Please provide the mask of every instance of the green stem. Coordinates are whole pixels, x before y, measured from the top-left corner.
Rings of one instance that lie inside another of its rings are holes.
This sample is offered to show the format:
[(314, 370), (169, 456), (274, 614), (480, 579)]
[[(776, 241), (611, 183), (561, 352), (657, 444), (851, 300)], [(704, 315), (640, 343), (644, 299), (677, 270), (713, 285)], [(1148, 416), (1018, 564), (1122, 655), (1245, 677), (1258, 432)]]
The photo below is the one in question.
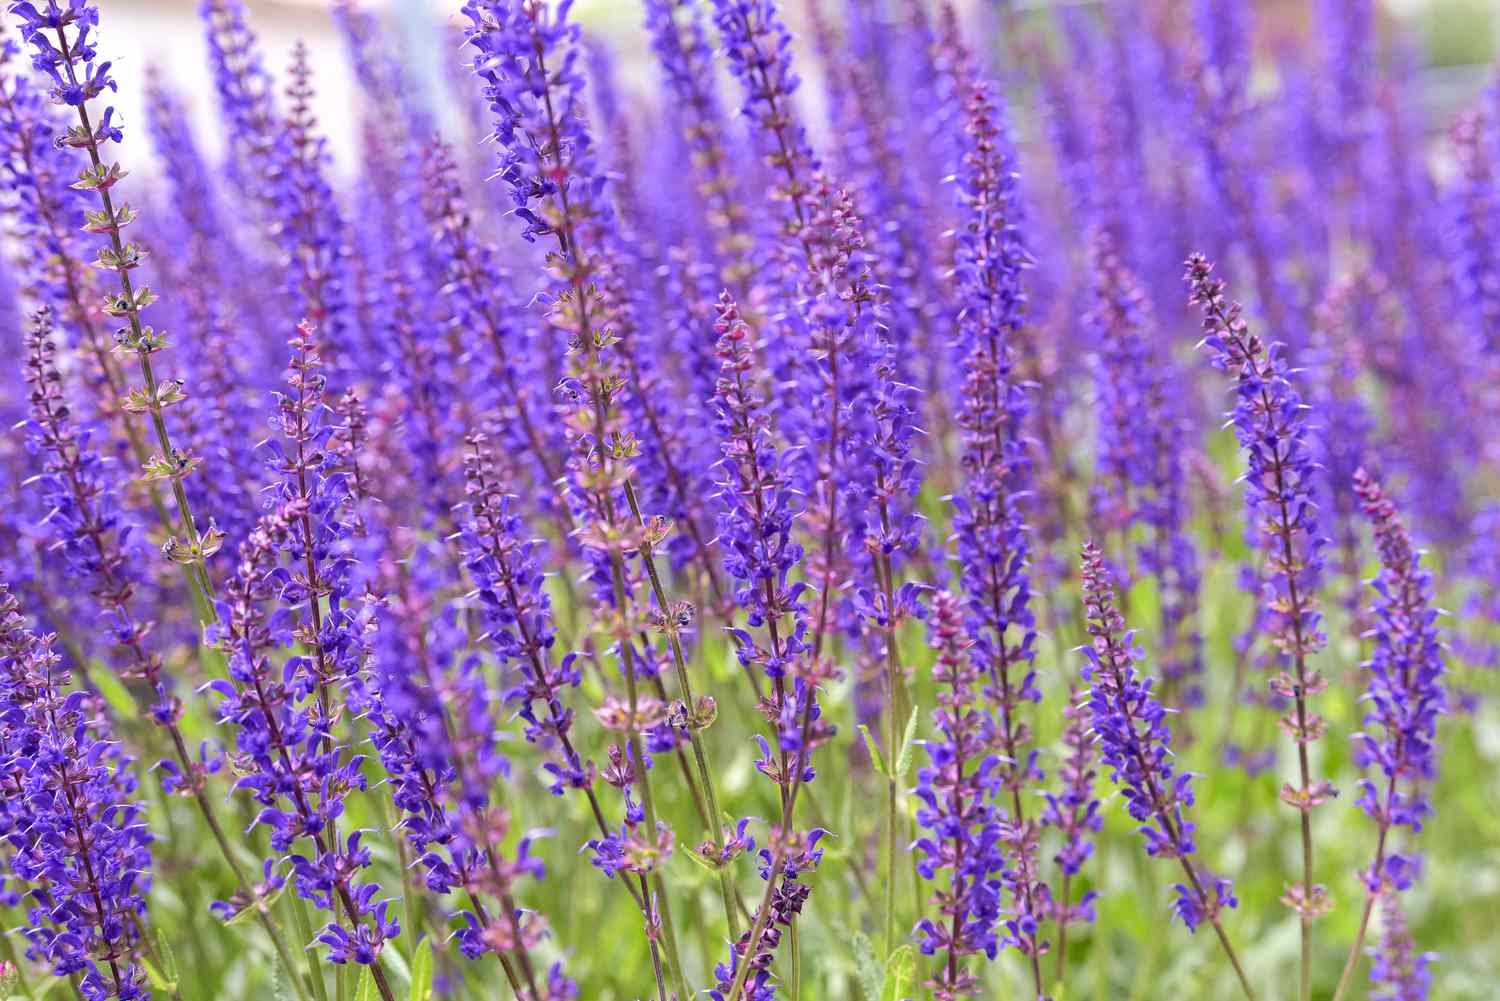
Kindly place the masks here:
[[(145, 340), (144, 329), (128, 269), (124, 267), (125, 255), (120, 224), (107, 186), (98, 186), (95, 190), (104, 213), (107, 234), (118, 266), (114, 269), (118, 277), (122, 298), (145, 387), (151, 421), (165, 463), (172, 465), (177, 454), (163, 416), (163, 407), (158, 398), (158, 386), (150, 358), (151, 350)], [(202, 541), (180, 475), (170, 476), (172, 490), (197, 577), (194, 599), (201, 620), (206, 624), (218, 621), (213, 602), (213, 587), (202, 549)], [(105, 172), (98, 142), (86, 104), (81, 101), (76, 107), (86, 150), (96, 177), (103, 179)], [(78, 87), (73, 57), (63, 26), (54, 29), (70, 86)]]
[[(695, 724), (697, 708), (676, 621), (656, 567), (652, 547), (648, 542), (643, 542), (640, 552), (662, 620), (672, 654), (675, 673), (689, 717), (687, 729), (707, 813), (707, 834), (712, 840), (717, 852), (722, 855), (724, 840), (716, 789), (699, 729)], [(731, 877), (727, 868), (721, 867), (718, 871), (722, 900), (732, 938), (738, 938), (740, 927)], [(644, 527), (644, 519), (631, 479), (624, 480), (624, 495), (634, 518)]]
[[(656, 832), (657, 818), (649, 771), (644, 765), (645, 757), (636, 723), (638, 716), (639, 690), (634, 653), (628, 640), (619, 644), (626, 679), (628, 704), (632, 723), (628, 738), (632, 756), (637, 765), (638, 782), (648, 831)], [(691, 998), (692, 994), (688, 987), (672, 920), (668, 899), (659, 869), (651, 872), (651, 884), (656, 896), (656, 910), (667, 946), (669, 969), (679, 998)], [(622, 609), (629, 607), (623, 563), (617, 551), (611, 551), (611, 575), (616, 607)], [(651, 917), (650, 895), (643, 892), (642, 911), (648, 923)], [(647, 928), (648, 942), (651, 937), (651, 929)]]
[(290, 896), (294, 922), (298, 935), (303, 940), (309, 975), (317, 1001), (328, 1001), (327, 989), (320, 961), (312, 945), (314, 938), (306, 901), (293, 892)]

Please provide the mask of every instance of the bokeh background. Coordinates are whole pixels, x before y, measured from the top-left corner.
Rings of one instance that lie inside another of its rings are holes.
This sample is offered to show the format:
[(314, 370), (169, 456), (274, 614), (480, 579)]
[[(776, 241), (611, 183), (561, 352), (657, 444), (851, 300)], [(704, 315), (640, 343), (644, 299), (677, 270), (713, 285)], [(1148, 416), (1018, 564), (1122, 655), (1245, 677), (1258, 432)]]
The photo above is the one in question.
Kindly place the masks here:
[[(211, 128), (211, 82), (195, 0), (111, 0), (107, 5), (111, 34), (123, 56), (115, 65), (122, 91), (116, 104), (135, 121), (141, 121), (141, 84), (148, 64), (157, 64), (190, 96), (199, 95), (192, 108), (206, 142), (222, 141), (223, 130)], [(1500, 0), (1382, 0), (1382, 17), (1399, 22), (1391, 34), (1417, 40), (1426, 80), (1422, 96), (1438, 110), (1456, 107), (1479, 90), (1500, 43)], [(247, 0), (246, 6), (274, 70), (286, 65), (293, 41), (304, 40), (313, 52), (326, 128), (337, 159), (353, 155), (356, 99), (353, 79), (325, 0)], [(364, 5), (384, 11), (401, 44), (413, 78), (428, 88), (435, 99), (443, 91), (444, 56), (461, 59), (454, 31), (459, 3), (434, 0), (385, 0)], [(640, 28), (640, 5), (634, 0), (578, 0), (575, 15), (588, 31), (611, 43), (618, 53), (622, 86), (639, 98), (653, 100), (654, 78)], [(1284, 40), (1304, 37), (1310, 30), (1311, 0), (1247, 0), (1256, 9), (1256, 49), (1268, 58)], [(1018, 17), (1043, 19), (1058, 0), (1011, 0), (1007, 5)], [(804, 4), (787, 3), (787, 18), (795, 33), (806, 21)]]

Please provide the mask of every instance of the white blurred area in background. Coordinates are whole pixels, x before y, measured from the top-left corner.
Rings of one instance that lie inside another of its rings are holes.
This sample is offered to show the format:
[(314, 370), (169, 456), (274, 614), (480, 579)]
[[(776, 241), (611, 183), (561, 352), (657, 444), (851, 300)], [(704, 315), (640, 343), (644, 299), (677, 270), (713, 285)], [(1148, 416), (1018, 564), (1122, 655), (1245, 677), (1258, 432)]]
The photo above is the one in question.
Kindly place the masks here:
[[(225, 130), (214, 121), (215, 98), (197, 0), (101, 0), (101, 57), (112, 60), (121, 91), (111, 97), (126, 128), (126, 160), (149, 172), (143, 113), (144, 78), (149, 64), (159, 66), (189, 106), (202, 144), (211, 154), (220, 152)], [(330, 10), (332, 0), (245, 0), (249, 25), (258, 34), (269, 71), (281, 82), (294, 42), (304, 40), (312, 55), (320, 119), (337, 162), (348, 163), (356, 147), (360, 124), (356, 84)], [(1500, 43), (1500, 0), (1379, 0), (1385, 16), (1403, 23), (1403, 29), (1439, 56), (1458, 39), (1459, 53), (1433, 74), (1432, 102), (1449, 107), (1470, 95), (1491, 72), (1489, 64)], [(459, 43), (461, 0), (364, 0), (361, 7), (381, 13), (413, 79), (436, 96), (448, 90), (447, 79), (467, 57)], [(608, 42), (615, 51), (620, 86), (626, 98), (650, 99), (655, 85), (643, 32), (642, 0), (576, 0), (573, 15), (587, 33)], [(1315, 0), (1254, 0), (1258, 34), (1272, 38), (1305, 33)], [(989, 3), (1027, 14), (1062, 3), (1091, 3), (1097, 0), (958, 0), (961, 9)], [(844, 0), (782, 0), (788, 21), (796, 35), (808, 1), (835, 11)]]
[[(99, 0), (101, 58), (112, 60), (120, 92), (108, 96), (124, 119), (126, 159), (149, 171), (139, 156), (147, 140), (144, 127), (144, 84), (148, 66), (156, 66), (184, 98), (205, 150), (221, 153), (225, 131), (215, 120), (216, 98), (197, 0)], [(303, 40), (309, 49), (318, 96), (316, 108), (336, 161), (346, 164), (356, 148), (359, 128), (357, 87), (342, 38), (331, 16), (331, 0), (245, 0), (247, 22), (258, 36), (267, 67), (281, 89), (294, 44)], [(438, 95), (447, 87), (446, 76), (469, 57), (461, 51), (459, 28), (466, 21), (457, 14), (464, 0), (439, 3), (426, 0), (367, 0), (358, 6), (380, 14), (414, 81)], [(641, 22), (640, 0), (581, 0), (574, 7), (576, 19), (604, 38), (630, 45), (629, 31)], [(649, 51), (642, 51), (624, 67), (638, 77)], [(6, 32), (14, 32), (14, 25), (7, 21)]]

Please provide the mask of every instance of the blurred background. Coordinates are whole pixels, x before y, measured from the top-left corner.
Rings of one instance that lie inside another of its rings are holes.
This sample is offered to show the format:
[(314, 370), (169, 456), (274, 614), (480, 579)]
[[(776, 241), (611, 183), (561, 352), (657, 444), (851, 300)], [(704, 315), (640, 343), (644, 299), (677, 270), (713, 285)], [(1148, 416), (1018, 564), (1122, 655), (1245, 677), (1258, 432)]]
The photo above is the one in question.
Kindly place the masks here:
[[(209, 125), (211, 84), (196, 0), (107, 0), (103, 5), (121, 86), (118, 103), (128, 122), (141, 122), (141, 81), (149, 64), (159, 65), (191, 101), (205, 142), (222, 141), (223, 130)], [(1399, 22), (1386, 36), (1412, 39), (1429, 83), (1422, 92), (1440, 121), (1482, 87), (1500, 44), (1500, 0), (1381, 0), (1382, 17)], [(354, 80), (330, 14), (331, 0), (246, 0), (252, 25), (259, 33), (273, 73), (286, 65), (293, 42), (303, 39), (313, 52), (326, 129), (338, 160), (352, 155), (356, 125)], [(400, 41), (412, 77), (435, 94), (441, 90), (442, 75), (462, 58), (456, 34), (462, 0), (368, 0), (364, 7), (381, 12)], [(574, 10), (586, 30), (609, 42), (618, 54), (621, 84), (631, 97), (649, 98), (654, 79), (640, 30), (641, 10), (638, 0), (578, 0)], [(1286, 40), (1304, 38), (1310, 29), (1311, 0), (1248, 0), (1256, 10), (1256, 49), (1269, 56)], [(981, 6), (1007, 8), (1016, 18), (1045, 17), (1046, 9), (1071, 0), (959, 0), (972, 13)], [(792, 0), (784, 5), (794, 31), (805, 22), (808, 6), (827, 0)], [(144, 129), (126, 133), (143, 142)]]

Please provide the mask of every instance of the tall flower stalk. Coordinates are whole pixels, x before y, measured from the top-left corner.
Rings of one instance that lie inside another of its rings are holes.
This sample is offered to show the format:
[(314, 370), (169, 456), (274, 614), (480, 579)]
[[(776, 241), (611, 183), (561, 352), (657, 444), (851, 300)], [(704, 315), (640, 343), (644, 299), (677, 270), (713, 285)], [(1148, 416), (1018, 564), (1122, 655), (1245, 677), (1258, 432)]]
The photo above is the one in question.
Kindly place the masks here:
[(1194, 803), (1191, 775), (1175, 771), (1165, 710), (1153, 694), (1151, 678), (1142, 678), (1135, 667), (1141, 655), (1118, 610), (1111, 575), (1105, 567), (1101, 551), (1092, 543), (1084, 544), (1082, 566), (1085, 610), (1090, 641), (1083, 649), (1086, 660), (1083, 677), (1089, 683), (1088, 710), (1102, 760), (1126, 798), (1130, 815), (1139, 822), (1149, 856), (1178, 860), (1187, 882), (1175, 885), (1174, 913), (1192, 933), (1205, 920), (1212, 926), (1248, 1000), (1256, 997), (1221, 921), (1222, 910), (1238, 905), (1229, 880), (1209, 877), (1191, 858), (1195, 852), (1194, 827), (1184, 811)]
[[(140, 582), (133, 576), (131, 556), (122, 544), (129, 527), (118, 514), (118, 491), (111, 485), (108, 468), (91, 441), (91, 433), (74, 425), (63, 397), (49, 311), (35, 313), (28, 341), (26, 376), (31, 389), (30, 437), (36, 450), (45, 456), (43, 482), (50, 507), (49, 527), (68, 554), (73, 571), (88, 580), (90, 592), (98, 607), (101, 633), (126, 659), (116, 670), (124, 679), (143, 684), (150, 701), (141, 700), (143, 713), (169, 736), (172, 755), (162, 763), (164, 788), (191, 794), (234, 878), (242, 906), (252, 907), (286, 969), (296, 969), (280, 931), (230, 842), (207, 790), (204, 764), (193, 758), (180, 724), (183, 706), (173, 690), (174, 680), (148, 641), (153, 624), (138, 617), (135, 593)], [(292, 978), (300, 1001), (308, 1001), (301, 978)]]
[(1015, 179), (1006, 154), (995, 99), (986, 83), (963, 76), (967, 145), (959, 178), (959, 199), (966, 216), (958, 238), (956, 268), (961, 306), (957, 347), (964, 378), (957, 422), (961, 430), (963, 481), (954, 501), (953, 526), (973, 657), (990, 682), (986, 695), (996, 703), (1000, 756), (999, 793), (1006, 801), (1006, 834), (1012, 856), (1012, 940), (1029, 962), (1036, 997), (1044, 995), (1040, 956), (1046, 945), (1038, 940), (1046, 889), (1035, 877), (1036, 831), (1025, 813), (1023, 790), (1042, 779), (1029, 727), (1021, 718), (1022, 703), (1041, 701), (1035, 673), (1035, 618), (1030, 606), (1029, 542), (1022, 508), (1030, 468), (1022, 428), (1028, 406), (1026, 388), (1014, 375), (1014, 341), (1023, 320), (1025, 298), (1020, 275), (1029, 262), (1017, 229)]
[(1070, 688), (1068, 704), (1062, 712), (1066, 721), (1062, 738), (1067, 753), (1058, 769), (1060, 791), (1046, 794), (1047, 804), (1042, 813), (1041, 823), (1058, 830), (1063, 843), (1053, 858), (1059, 872), (1057, 895), (1050, 905), (1057, 932), (1055, 975), (1057, 984), (1063, 984), (1066, 975), (1067, 931), (1070, 924), (1092, 922), (1094, 918), (1093, 900), (1098, 896), (1096, 891), (1088, 891), (1075, 903), (1073, 899), (1074, 881), (1093, 852), (1092, 836), (1102, 829), (1100, 803), (1094, 792), (1096, 749), (1089, 729), (1086, 701), (1076, 689)]
[(295, 500), (279, 503), (263, 517), (240, 550), (238, 566), (227, 587), (215, 636), (229, 659), (229, 680), (212, 681), (210, 688), (219, 696), (218, 719), (236, 734), (236, 788), (247, 790), (260, 808), (254, 824), (270, 828), (270, 847), (293, 871), (298, 895), (333, 915), (317, 938), (335, 964), (353, 962), (370, 968), (383, 1001), (393, 1001), (394, 995), (378, 959), (385, 942), (400, 933), (399, 924), (389, 914), (389, 901), (376, 901), (379, 884), (357, 881), (371, 863), (370, 850), (362, 845), (363, 831), (340, 836), (335, 827), (349, 792), (367, 787), (361, 769), (362, 758), (331, 739), (334, 717), (318, 707), (316, 675), (306, 657), (296, 658), (285, 672), (272, 666), (273, 653), (292, 640), (283, 617), (270, 615), (267, 608), (280, 600), (284, 575), (278, 553), (293, 543), (306, 503)]
[[(500, 175), (510, 186), (525, 237), (553, 236), (559, 249), (549, 257), (549, 323), (567, 344), (567, 367), (561, 386), (559, 414), (565, 422), (571, 448), (567, 491), (590, 564), (601, 616), (614, 632), (634, 720), (638, 701), (638, 656), (633, 644), (644, 623), (630, 586), (626, 557), (637, 553), (648, 576), (661, 628), (666, 633), (682, 698), (691, 711), (695, 701), (681, 642), (682, 616), (665, 594), (653, 552), (669, 528), (661, 518), (645, 519), (630, 478), (640, 442), (622, 423), (624, 396), (631, 389), (620, 369), (619, 337), (628, 327), (629, 304), (613, 296), (610, 212), (600, 196), (604, 178), (595, 168), (591, 138), (582, 121), (583, 83), (575, 68), (578, 28), (567, 20), (566, 4), (555, 11), (540, 0), (472, 0), (464, 6), (475, 71), (485, 82), (504, 153)], [(687, 729), (707, 805), (708, 834), (722, 850), (717, 798), (700, 731), (707, 723), (695, 717)], [(681, 993), (687, 993), (660, 871), (653, 875), (673, 975)], [(649, 828), (657, 823), (648, 769), (640, 770), (642, 805)], [(738, 924), (728, 873), (720, 873), (721, 896), (731, 932)], [(631, 757), (644, 761), (639, 730), (630, 731)]]
[(920, 856), (918, 871), (923, 878), (937, 880), (940, 870), (948, 870), (950, 884), (935, 891), (932, 902), (939, 919), (922, 918), (915, 929), (919, 946), (926, 955), (942, 954), (942, 961), (928, 983), (938, 1001), (952, 1001), (979, 993), (980, 979), (964, 965), (964, 957), (981, 953), (993, 960), (1000, 945), (995, 929), (1001, 912), (1001, 872), (1005, 865), (1005, 854), (993, 801), (1000, 775), (994, 719), (979, 700), (978, 685), (982, 676), (968, 655), (973, 643), (967, 638), (960, 601), (949, 592), (939, 592), (933, 599), (929, 625), (929, 642), (938, 653), (932, 674), (940, 689), (933, 721), (941, 737), (926, 744), (931, 764), (918, 772), (917, 796), (925, 803), (916, 820), (931, 832), (913, 845)]
[[(719, 537), (725, 549), (725, 568), (737, 582), (735, 602), (747, 610), (747, 626), (766, 632), (763, 644), (744, 628), (729, 627), (740, 663), (760, 669), (770, 681), (771, 693), (760, 709), (774, 729), (775, 748), (763, 737), (757, 737), (761, 752), (755, 767), (778, 787), (780, 815), (761, 854), (765, 894), (749, 929), (733, 943), (730, 963), (715, 970), (719, 983), (711, 994), (720, 1001), (735, 1001), (743, 990), (758, 998), (768, 990), (769, 967), (783, 926), (791, 930), (810, 889), (801, 876), (822, 858), (815, 847), (823, 831), (796, 832), (795, 807), (800, 790), (816, 775), (809, 758), (813, 749), (833, 736), (817, 701), (817, 687), (831, 676), (832, 666), (812, 652), (809, 640), (809, 610), (802, 597), (806, 587), (791, 580), (805, 553), (793, 534), (802, 509), (789, 456), (775, 445), (771, 408), (754, 377), (755, 341), (736, 304), (726, 293), (720, 298), (715, 328), (720, 369), (714, 401), (721, 448)], [(743, 838), (744, 821), (739, 834), (710, 861), (724, 873)], [(797, 997), (797, 958), (794, 950), (791, 991)]]
[[(808, 557), (808, 575), (818, 590), (817, 611), (811, 622), (810, 654), (819, 659), (836, 627), (853, 618), (878, 656), (884, 693), (885, 744), (892, 761), (910, 712), (896, 634), (902, 620), (921, 614), (915, 585), (898, 582), (898, 564), (918, 549), (920, 521), (912, 507), (921, 480), (911, 447), (917, 429), (908, 387), (899, 380), (896, 350), (880, 319), (882, 291), (876, 280), (863, 221), (848, 190), (838, 187), (818, 163), (794, 104), (800, 82), (789, 51), (790, 36), (774, 0), (715, 0), (715, 14), (730, 69), (745, 90), (742, 112), (756, 124), (756, 143), (775, 181), (774, 198), (785, 203), (782, 227), (786, 243), (777, 248), (776, 273), (767, 278), (790, 312), (765, 351), (776, 378), (806, 391), (791, 394), (781, 432), (801, 450), (794, 460), (800, 489), (808, 498), (805, 519), (814, 548)], [(895, 944), (900, 779), (888, 774), (885, 847), (885, 941), (888, 948)]]
[[(505, 493), (481, 433), (470, 434), (466, 465), (466, 518), (462, 532), (466, 566), (479, 588), (480, 609), (488, 628), (485, 636), (505, 666), (515, 664), (520, 676), (503, 694), (524, 724), (524, 738), (549, 752), (543, 769), (553, 778), (548, 790), (557, 797), (572, 789), (583, 795), (602, 839), (613, 835), (594, 789), (597, 769), (578, 752), (571, 735), (576, 712), (564, 702), (565, 693), (583, 680), (576, 653), (559, 656), (553, 650), (557, 634), (549, 598), (545, 594), (537, 542), (521, 537), (522, 520), (516, 512), (517, 498)], [(638, 887), (628, 879), (622, 882), (652, 929), (657, 921), (648, 880), (654, 865), (638, 873)], [(654, 970), (661, 971), (657, 941), (648, 935)], [(666, 988), (658, 977), (659, 991)]]
[(1310, 699), (1328, 687), (1325, 679), (1308, 662), (1326, 643), (1317, 596), (1326, 539), (1319, 535), (1313, 491), (1314, 468), (1304, 406), (1288, 375), (1288, 364), (1276, 344), (1268, 346), (1245, 325), (1240, 304), (1226, 301), (1224, 282), (1212, 276), (1212, 265), (1200, 254), (1188, 259), (1186, 276), (1193, 302), (1203, 309), (1204, 344), (1212, 353), (1214, 366), (1234, 378), (1235, 403), (1231, 416), (1248, 467), (1244, 482), (1254, 538), (1263, 551), (1272, 637), (1281, 657), (1291, 662), (1292, 670), (1277, 674), (1270, 689), (1294, 706), (1280, 724), (1297, 748), (1299, 786), (1283, 785), (1281, 800), (1299, 812), (1303, 878), (1290, 884), (1282, 900), (1298, 914), (1301, 933), (1300, 998), (1308, 998), (1313, 964), (1312, 924), (1329, 906), (1325, 887), (1314, 882), (1314, 851), (1310, 812), (1337, 794), (1330, 781), (1312, 779), (1309, 745), (1324, 736), (1327, 721), (1312, 710)]
[(107, 237), (93, 264), (101, 270), (115, 274), (119, 292), (105, 295), (104, 311), (127, 324), (115, 334), (118, 348), (135, 356), (143, 385), (129, 392), (124, 405), (129, 412), (147, 414), (159, 450), (144, 463), (144, 477), (151, 481), (168, 480), (175, 501), (181, 538), (169, 536), (162, 549), (172, 561), (194, 568), (200, 618), (211, 623), (213, 587), (206, 561), (218, 550), (224, 536), (211, 522), (200, 528), (189, 503), (183, 481), (202, 461), (174, 446), (164, 411), (187, 398), (178, 380), (159, 380), (151, 359), (167, 345), (165, 335), (144, 324), (141, 313), (157, 299), (147, 286), (135, 287), (130, 274), (142, 264), (146, 252), (138, 243), (125, 241), (121, 233), (138, 215), (123, 201), (117, 208), (111, 191), (125, 174), (118, 162), (106, 164), (101, 151), (109, 142), (120, 142), (123, 133), (113, 121), (113, 107), (106, 108), (97, 125), (92, 121), (88, 103), (117, 88), (109, 72), (110, 61), (97, 62), (97, 43), (91, 36), (98, 25), (98, 9), (87, 0), (69, 0), (65, 8), (56, 0), (48, 0), (42, 11), (29, 2), (15, 3), (10, 9), (22, 19), (21, 34), (34, 50), (33, 65), (53, 79), (52, 99), (75, 109), (78, 124), (58, 136), (58, 143), (85, 153), (89, 162), (73, 186), (96, 195), (100, 209), (87, 214), (87, 230)]
[(142, 954), (142, 939), (151, 874), (150, 834), (142, 820), (129, 759), (121, 755), (88, 692), (70, 686), (70, 676), (52, 646), (53, 637), (30, 633), (7, 586), (0, 584), (0, 713), (6, 718), (8, 751), (0, 761), (0, 777), (15, 788), (6, 790), (12, 823), (6, 833), (13, 876), (26, 885), (29, 902), (26, 932), (30, 957), (48, 964), (55, 976), (72, 977), (82, 998), (127, 1001), (149, 998)]
[[(0, 43), (0, 132), (5, 136), (3, 173), (9, 190), (5, 208), (15, 217), (17, 237), (32, 251), (23, 290), (40, 305), (48, 305), (67, 334), (67, 345), (80, 356), (82, 374), (95, 398), (89, 402), (114, 433), (123, 435), (136, 462), (144, 466), (151, 454), (145, 433), (122, 407), (129, 383), (101, 321), (96, 281), (83, 262), (76, 230), (83, 226), (89, 194), (65, 183), (71, 159), (68, 149), (55, 146), (54, 137), (62, 128), (44, 106), (42, 93), (28, 79), (12, 71), (18, 48), (8, 39)], [(157, 480), (144, 483), (147, 498), (164, 533), (175, 532), (175, 521)], [(181, 569), (190, 592), (197, 589), (193, 568), (185, 566)]]
[(1374, 649), (1368, 664), (1367, 712), (1364, 721), (1369, 730), (1356, 737), (1355, 758), (1362, 767), (1375, 769), (1375, 777), (1362, 780), (1358, 804), (1376, 823), (1377, 836), (1373, 862), (1359, 875), (1366, 888), (1365, 907), (1334, 996), (1336, 1001), (1344, 995), (1361, 952), (1373, 909), (1384, 896), (1399, 915), (1394, 895), (1410, 887), (1419, 866), (1413, 858), (1390, 849), (1391, 832), (1403, 826), (1417, 833), (1432, 808), (1426, 791), (1436, 777), (1436, 728), (1439, 715), (1446, 711), (1447, 697), (1441, 680), (1444, 669), (1443, 643), (1436, 626), (1432, 579), (1392, 503), (1376, 480), (1360, 468), (1354, 475), (1354, 489), (1373, 530), (1382, 570), (1371, 584), (1376, 593), (1373, 629)]

